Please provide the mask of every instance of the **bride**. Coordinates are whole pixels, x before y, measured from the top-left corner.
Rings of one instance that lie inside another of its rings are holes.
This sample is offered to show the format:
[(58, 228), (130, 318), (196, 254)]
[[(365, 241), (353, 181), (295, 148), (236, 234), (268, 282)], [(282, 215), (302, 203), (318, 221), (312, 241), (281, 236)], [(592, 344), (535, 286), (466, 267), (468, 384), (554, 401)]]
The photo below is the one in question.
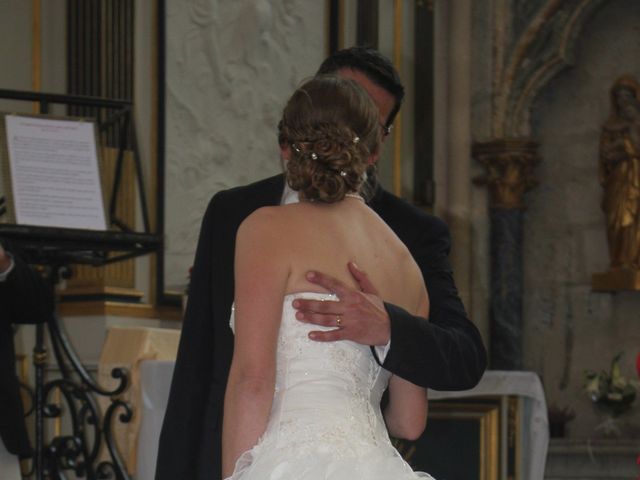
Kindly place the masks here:
[[(426, 319), (430, 305), (420, 271), (404, 244), (362, 199), (366, 167), (377, 159), (382, 134), (376, 105), (357, 83), (337, 76), (314, 77), (296, 90), (286, 105), (279, 126), (279, 139), (289, 187), (300, 195), (298, 203), (258, 209), (244, 220), (237, 232), (235, 258), (235, 304), (231, 326), (235, 333), (234, 352), (225, 396), (223, 426), (223, 476), (233, 480), (372, 479), (388, 480), (431, 478), (427, 473), (413, 472), (392, 445), (387, 432), (398, 438), (417, 439), (425, 428), (427, 412), (427, 391), (382, 369), (367, 346), (345, 341), (328, 343), (311, 341), (308, 333), (319, 328), (297, 321), (292, 303), (297, 297), (334, 301), (337, 296), (306, 280), (310, 272), (322, 270), (347, 284), (356, 286), (345, 265), (352, 261), (368, 272), (373, 283), (379, 285), (382, 298)], [(380, 397), (388, 387), (390, 399), (383, 414), (380, 410)], [(336, 316), (333, 328), (341, 328), (341, 317)]]

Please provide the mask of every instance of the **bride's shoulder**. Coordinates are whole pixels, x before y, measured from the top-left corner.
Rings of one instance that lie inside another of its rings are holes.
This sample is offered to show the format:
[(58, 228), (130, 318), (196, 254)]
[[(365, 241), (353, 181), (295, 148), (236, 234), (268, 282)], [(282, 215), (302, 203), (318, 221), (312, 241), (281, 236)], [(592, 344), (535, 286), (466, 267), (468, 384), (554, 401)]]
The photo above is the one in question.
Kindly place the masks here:
[(238, 236), (258, 236), (262, 237), (281, 236), (283, 232), (286, 232), (288, 227), (292, 220), (291, 209), (287, 208), (289, 206), (264, 206), (255, 210), (244, 219), (240, 225), (238, 231)]
[(239, 228), (239, 232), (256, 230), (257, 229), (261, 230), (268, 229), (275, 225), (273, 224), (278, 222), (281, 216), (279, 212), (279, 206), (264, 206), (266, 207), (261, 207), (255, 210), (242, 221)]
[(283, 253), (286, 244), (282, 241), (283, 237), (283, 232), (286, 232), (286, 226), (282, 222), (277, 207), (261, 207), (253, 212), (244, 219), (237, 230), (235, 242), (237, 251), (247, 255), (247, 252), (253, 252), (252, 255), (256, 254), (265, 256), (265, 258), (276, 259), (279, 253)]

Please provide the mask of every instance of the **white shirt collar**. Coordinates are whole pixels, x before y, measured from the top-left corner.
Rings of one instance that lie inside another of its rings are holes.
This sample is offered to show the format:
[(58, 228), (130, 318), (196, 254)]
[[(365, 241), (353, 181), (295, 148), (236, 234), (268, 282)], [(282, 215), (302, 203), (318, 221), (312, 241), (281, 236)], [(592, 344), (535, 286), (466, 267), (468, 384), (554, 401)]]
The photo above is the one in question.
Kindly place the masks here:
[(285, 184), (281, 200), (281, 205), (285, 205), (299, 202), (298, 192), (294, 190), (285, 182)]

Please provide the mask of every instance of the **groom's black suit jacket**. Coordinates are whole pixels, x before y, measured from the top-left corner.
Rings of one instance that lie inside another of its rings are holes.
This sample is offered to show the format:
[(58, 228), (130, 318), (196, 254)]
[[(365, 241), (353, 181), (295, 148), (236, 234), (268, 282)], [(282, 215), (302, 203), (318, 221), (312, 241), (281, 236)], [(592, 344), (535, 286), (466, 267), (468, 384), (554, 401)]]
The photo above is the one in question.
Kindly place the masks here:
[[(168, 405), (161, 434), (156, 474), (156, 480), (199, 479), (221, 479), (221, 439), (223, 399), (233, 350), (233, 336), (228, 324), (234, 293), (234, 253), (236, 232), (242, 221), (258, 207), (280, 204), (285, 178), (279, 175), (250, 185), (220, 192), (213, 197), (204, 216), (194, 263), (190, 291)], [(421, 211), (378, 187), (374, 197), (369, 204), (406, 244), (422, 271), (430, 299), (429, 323), (412, 316), (398, 307), (386, 305), (391, 321), (391, 346), (383, 365), (386, 369), (416, 384), (440, 390), (458, 390), (472, 388), (479, 380), (486, 366), (486, 354), (478, 330), (469, 320), (457, 293), (448, 259), (450, 240), (448, 228), (442, 221)]]

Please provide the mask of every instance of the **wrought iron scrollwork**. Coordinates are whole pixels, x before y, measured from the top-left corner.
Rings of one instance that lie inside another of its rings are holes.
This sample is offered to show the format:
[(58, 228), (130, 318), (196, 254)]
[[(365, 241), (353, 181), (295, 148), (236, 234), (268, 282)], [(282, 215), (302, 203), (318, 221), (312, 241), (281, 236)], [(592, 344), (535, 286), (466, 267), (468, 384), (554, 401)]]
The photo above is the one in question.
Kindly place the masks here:
[[(99, 385), (77, 356), (56, 316), (52, 315), (47, 324), (36, 325), (36, 344), (34, 348), (34, 361), (36, 373), (36, 387), (34, 404), (36, 440), (33, 470), (36, 480), (67, 480), (67, 474), (73, 473), (76, 478), (86, 478), (90, 480), (126, 480), (130, 479), (113, 437), (113, 424), (116, 420), (122, 423), (129, 423), (133, 413), (130, 406), (118, 397), (129, 387), (128, 371), (115, 367), (111, 372), (111, 377), (119, 382), (112, 390)], [(46, 381), (44, 371), (49, 357), (45, 343), (45, 327), (61, 377)], [(61, 426), (59, 434), (45, 435), (45, 420), (58, 422)], [(109, 398), (110, 403), (105, 412), (101, 412), (97, 397)], [(58, 274), (54, 270), (51, 281), (52, 289)]]

